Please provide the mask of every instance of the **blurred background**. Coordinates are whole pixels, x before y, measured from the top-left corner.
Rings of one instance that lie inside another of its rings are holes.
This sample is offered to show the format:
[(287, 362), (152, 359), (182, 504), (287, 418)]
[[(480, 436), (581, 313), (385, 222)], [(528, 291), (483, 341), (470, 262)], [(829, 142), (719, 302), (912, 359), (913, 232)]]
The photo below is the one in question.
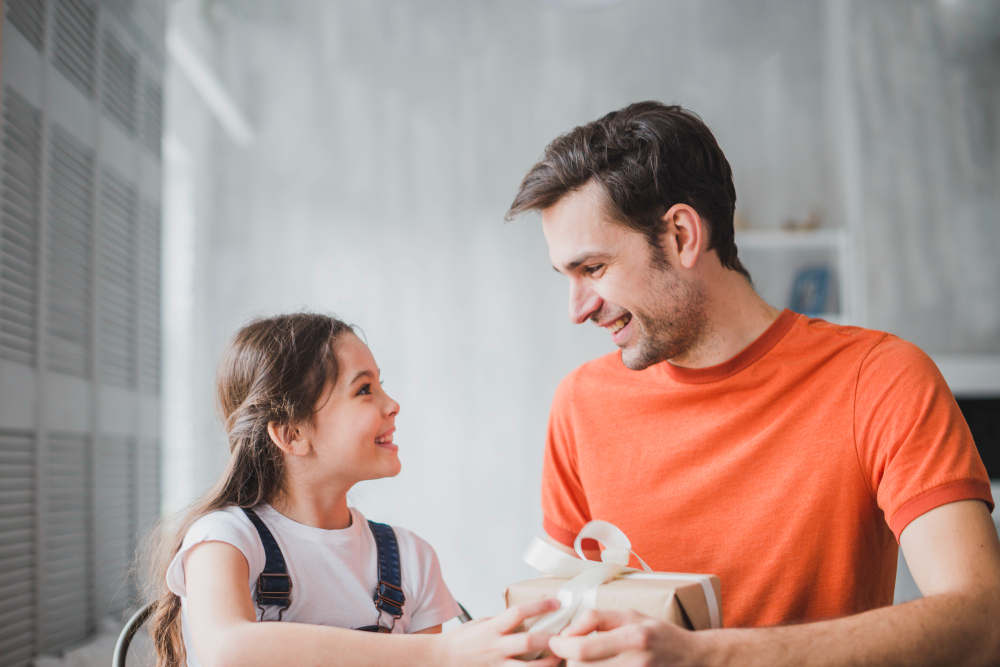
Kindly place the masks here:
[[(145, 530), (194, 501), (218, 476), (229, 452), (214, 409), (213, 378), (220, 351), (236, 330), (254, 316), (304, 309), (332, 312), (361, 327), (381, 369), (387, 392), (399, 401), (400, 477), (361, 484), (351, 496), (368, 517), (409, 527), (435, 546), (451, 591), (476, 617), (498, 612), (505, 584), (534, 575), (519, 556), (541, 526), (539, 483), (548, 407), (558, 381), (578, 364), (614, 349), (603, 332), (568, 322), (566, 280), (552, 272), (537, 216), (502, 222), (520, 180), (554, 136), (631, 102), (648, 99), (680, 104), (698, 113), (714, 131), (735, 172), (739, 252), (763, 296), (776, 306), (891, 332), (920, 345), (935, 358), (962, 404), (992, 478), (1000, 473), (1000, 0), (366, 0), (8, 0), (2, 3), (0, 202), (0, 665), (107, 664), (115, 635), (141, 597), (131, 570)], [(920, 595), (901, 562), (897, 602)]]

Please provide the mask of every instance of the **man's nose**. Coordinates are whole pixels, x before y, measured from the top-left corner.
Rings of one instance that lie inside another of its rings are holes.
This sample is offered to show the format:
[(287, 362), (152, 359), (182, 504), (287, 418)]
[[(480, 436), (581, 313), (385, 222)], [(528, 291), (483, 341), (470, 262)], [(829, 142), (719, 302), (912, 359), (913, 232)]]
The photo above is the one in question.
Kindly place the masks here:
[(586, 285), (574, 281), (570, 283), (569, 316), (572, 322), (576, 324), (581, 324), (587, 321), (593, 313), (597, 311), (602, 305), (602, 299), (597, 293)]

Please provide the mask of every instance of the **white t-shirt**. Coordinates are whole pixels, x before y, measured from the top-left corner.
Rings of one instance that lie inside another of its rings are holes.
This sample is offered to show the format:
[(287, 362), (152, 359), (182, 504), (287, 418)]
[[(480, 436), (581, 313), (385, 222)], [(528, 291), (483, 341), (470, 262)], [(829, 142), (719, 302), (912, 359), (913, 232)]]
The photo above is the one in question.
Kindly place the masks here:
[[(271, 532), (280, 548), (292, 581), (291, 603), (281, 620), (347, 628), (357, 628), (377, 624), (379, 615), (373, 600), (377, 581), (377, 550), (374, 538), (366, 519), (357, 508), (350, 508), (352, 523), (347, 529), (327, 530), (300, 524), (284, 516), (267, 504), (254, 509)], [(458, 615), (460, 611), (442, 578), (436, 554), (428, 543), (408, 530), (393, 526), (399, 547), (403, 590), (405, 595), (404, 614), (395, 622), (393, 633), (416, 632), (440, 624)], [(182, 627), (189, 667), (201, 667), (194, 653), (189, 631), (184, 568), (185, 554), (202, 541), (217, 541), (232, 544), (244, 554), (249, 566), (248, 586), (252, 597), (255, 593), (257, 580), (265, 565), (265, 554), (258, 532), (240, 507), (230, 507), (199, 518), (186, 533), (180, 549), (167, 568), (167, 587), (182, 600)], [(255, 603), (257, 620), (277, 620), (278, 607), (266, 607), (263, 615)]]

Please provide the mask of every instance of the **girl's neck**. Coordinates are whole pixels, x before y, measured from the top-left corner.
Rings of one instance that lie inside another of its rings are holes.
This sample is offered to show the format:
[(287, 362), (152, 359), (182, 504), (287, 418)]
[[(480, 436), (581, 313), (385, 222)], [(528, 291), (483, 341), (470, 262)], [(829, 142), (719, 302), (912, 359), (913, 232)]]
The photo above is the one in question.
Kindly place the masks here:
[(339, 492), (328, 489), (324, 492), (312, 493), (308, 490), (291, 488), (283, 491), (271, 503), (275, 510), (295, 522), (320, 529), (335, 530), (348, 528), (351, 524), (351, 514), (347, 502), (346, 491)]

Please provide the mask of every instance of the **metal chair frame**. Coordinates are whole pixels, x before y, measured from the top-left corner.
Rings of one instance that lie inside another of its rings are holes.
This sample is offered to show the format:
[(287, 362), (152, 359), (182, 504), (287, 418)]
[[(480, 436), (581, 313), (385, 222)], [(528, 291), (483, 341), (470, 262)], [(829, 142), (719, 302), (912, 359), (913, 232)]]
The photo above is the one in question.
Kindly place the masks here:
[[(155, 610), (155, 603), (150, 602), (141, 607), (130, 619), (121, 632), (115, 647), (112, 660), (112, 667), (126, 667), (127, 653), (134, 636)], [(468, 622), (473, 619), (466, 609), (461, 604), (457, 603), (462, 613), (457, 617), (462, 624)]]

